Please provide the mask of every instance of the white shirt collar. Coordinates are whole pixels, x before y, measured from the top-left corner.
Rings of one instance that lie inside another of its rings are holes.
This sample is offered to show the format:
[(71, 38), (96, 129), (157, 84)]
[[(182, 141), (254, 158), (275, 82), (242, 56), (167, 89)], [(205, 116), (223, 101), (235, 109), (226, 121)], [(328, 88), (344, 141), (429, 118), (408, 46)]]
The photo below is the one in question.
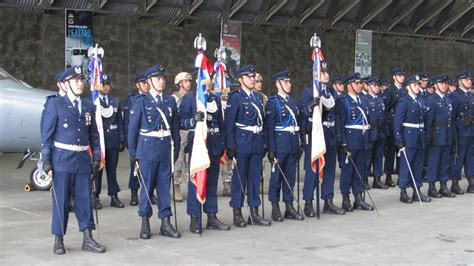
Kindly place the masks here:
[(66, 94), (69, 99), (71, 103), (74, 103), (74, 100), (77, 100), (80, 104), (81, 100), (79, 96), (76, 96), (71, 92), (72, 93), (68, 93)]
[(278, 93), (279, 96), (286, 100), (290, 98), (289, 97), (288, 95), (283, 95), (285, 94)]
[(349, 93), (346, 95), (348, 95), (356, 102), (357, 102), (357, 98), (360, 96), (356, 95), (353, 95)]
[(413, 95), (409, 93), (408, 94), (412, 99), (416, 101), (417, 100), (417, 96), (415, 95)]
[(445, 96), (445, 94), (442, 94), (437, 91), (434, 92), (439, 95), (441, 98), (442, 100)]
[(247, 95), (250, 96), (251, 96), (252, 92), (253, 91), (251, 91), (246, 88), (242, 87), (242, 88)]
[(457, 88), (461, 89), (464, 93), (467, 93), (467, 90), (463, 88), (459, 87)]

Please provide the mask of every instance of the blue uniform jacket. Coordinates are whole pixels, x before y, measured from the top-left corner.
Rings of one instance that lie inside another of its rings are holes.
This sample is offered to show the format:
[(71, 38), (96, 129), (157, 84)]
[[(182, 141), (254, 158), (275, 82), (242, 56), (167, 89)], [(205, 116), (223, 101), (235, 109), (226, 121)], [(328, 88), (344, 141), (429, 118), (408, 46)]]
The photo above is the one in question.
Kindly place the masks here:
[[(125, 141), (124, 125), (122, 115), (120, 111), (121, 110), (120, 106), (119, 99), (115, 97), (108, 95), (108, 105), (113, 107), (113, 112), (112, 116), (108, 118), (102, 117), (104, 133), (105, 149), (118, 149), (121, 142)], [(106, 107), (101, 100), (101, 106)]]
[(141, 95), (137, 92), (128, 96), (127, 97), (125, 104), (123, 108), (123, 117), (124, 131), (124, 135), (126, 142), (128, 139), (128, 128), (130, 116), (130, 111), (133, 105), (133, 102), (136, 96)]
[(357, 103), (350, 95), (344, 95), (344, 97), (338, 98), (338, 101), (336, 105), (336, 112), (338, 121), (336, 124), (336, 138), (340, 140), (341, 145), (346, 145), (351, 150), (365, 150), (369, 148), (369, 130), (364, 132), (360, 129), (356, 129), (346, 128), (346, 125), (363, 125), (363, 112), (370, 122), (370, 116), (367, 99), (361, 95), (359, 96), (361, 103)]
[(474, 137), (474, 95), (470, 92), (464, 92), (462, 89), (458, 88), (454, 92), (449, 95), (452, 100), (453, 106), (453, 120), (456, 125), (456, 136), (463, 137)]
[(369, 137), (370, 142), (375, 142), (375, 141), (383, 139), (388, 135), (387, 114), (385, 106), (384, 101), (379, 95), (375, 97), (369, 93), (364, 96), (367, 100), (370, 114), (369, 123), (370, 124)]
[[(263, 126), (263, 122), (260, 119), (258, 114), (260, 112), (263, 121), (264, 110), (262, 96), (258, 93), (253, 93), (255, 99), (251, 99), (243, 89), (229, 94), (228, 102), (225, 112), (225, 121), (226, 143), (226, 148), (242, 153), (264, 153), (264, 147), (265, 139), (263, 128), (261, 132), (255, 133), (243, 129), (238, 126), (237, 123), (248, 126)], [(259, 111), (256, 110), (252, 103), (256, 105)]]
[[(298, 105), (295, 99), (291, 97), (288, 98), (288, 101), (279, 95), (269, 97), (265, 107), (265, 127), (267, 143), (269, 152), (280, 153), (298, 153), (303, 143), (301, 134), (302, 134), (301, 128), (299, 132), (279, 131), (275, 131), (275, 126), (279, 127), (288, 128), (296, 126), (301, 127), (299, 122), (300, 121), (300, 117)], [(287, 108), (291, 109), (295, 117), (293, 117)]]
[(408, 95), (407, 89), (403, 88), (399, 89), (394, 85), (392, 85), (386, 89), (382, 94), (381, 96), (384, 101), (387, 111), (387, 122), (389, 130), (387, 131), (388, 135), (392, 134), (395, 111), (399, 99), (404, 96)]
[(79, 115), (67, 96), (63, 97), (59, 97), (49, 98), (48, 103), (41, 119), (41, 124), (42, 160), (51, 160), (55, 171), (70, 173), (91, 173), (91, 157), (88, 151), (77, 152), (55, 147), (54, 142), (71, 145), (90, 146), (92, 151), (92, 160), (100, 160), (100, 144), (99, 135), (95, 119), (95, 107), (91, 101), (87, 99), (81, 99), (81, 111)]
[(437, 93), (433, 93), (425, 99), (426, 109), (427, 110), (425, 127), (426, 133), (426, 142), (429, 143), (431, 142), (435, 145), (451, 145), (453, 137), (452, 113), (452, 104), (451, 100), (445, 95), (443, 100)]
[[(215, 101), (217, 105), (217, 110), (213, 113), (207, 112), (207, 125), (208, 129), (207, 140), (207, 144), (208, 152), (213, 156), (222, 156), (225, 149), (225, 129), (222, 114), (222, 107), (220, 98), (211, 92), (207, 97), (207, 101), (211, 102)], [(186, 130), (194, 129), (196, 125), (193, 122), (194, 115), (197, 111), (196, 102), (196, 93), (192, 92), (183, 96), (180, 108), (180, 128)], [(188, 148), (186, 152), (191, 153), (194, 139), (194, 131), (190, 130), (188, 134)], [(214, 132), (212, 131), (217, 128), (219, 132)]]
[(417, 98), (419, 101), (414, 100), (411, 96), (407, 94), (399, 99), (396, 109), (393, 126), (394, 126), (395, 142), (397, 144), (403, 144), (407, 147), (414, 147), (425, 148), (425, 131), (423, 127), (415, 128), (403, 126), (403, 123), (419, 124), (423, 124), (425, 121), (425, 116), (426, 116), (424, 103), (421, 98)]
[(171, 136), (163, 137), (154, 137), (141, 135), (140, 132), (149, 132), (161, 130), (167, 130), (165, 123), (158, 110), (159, 106), (150, 92), (144, 95), (139, 95), (134, 98), (133, 105), (130, 111), (130, 116), (128, 136), (128, 143), (129, 155), (141, 160), (160, 161), (172, 160), (171, 155), (171, 140), (174, 144), (174, 154), (179, 153), (180, 147), (179, 120), (176, 104), (174, 98), (168, 94), (162, 93), (163, 101), (161, 108), (170, 126)]
[[(314, 98), (312, 85), (307, 85), (303, 90), (302, 95), (300, 99), (301, 113), (301, 123), (303, 130), (303, 134), (308, 136), (308, 140), (311, 135), (312, 127), (312, 121), (309, 120), (312, 119), (313, 111), (311, 107)], [(333, 127), (329, 127), (323, 126), (324, 133), (325, 137), (325, 141), (330, 145), (336, 145), (336, 125)], [(322, 121), (337, 124), (336, 118), (335, 107), (328, 110), (323, 105), (322, 110)], [(325, 90), (327, 96), (332, 95), (334, 98), (337, 105), (337, 98), (343, 97), (338, 95), (332, 87), (327, 86)], [(322, 94), (321, 97), (325, 97)]]

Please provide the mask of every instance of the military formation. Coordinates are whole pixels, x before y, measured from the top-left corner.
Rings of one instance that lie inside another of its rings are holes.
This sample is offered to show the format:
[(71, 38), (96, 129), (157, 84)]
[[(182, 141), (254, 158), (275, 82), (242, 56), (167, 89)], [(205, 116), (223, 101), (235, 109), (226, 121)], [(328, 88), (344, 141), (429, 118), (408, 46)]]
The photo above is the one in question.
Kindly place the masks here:
[[(359, 73), (330, 77), (329, 67), (323, 63), (320, 74), (321, 90), (316, 92), (311, 84), (303, 88), (300, 99), (293, 98), (292, 78), (288, 69), (272, 74), (272, 96), (268, 97), (261, 92), (262, 77), (251, 64), (237, 70), (239, 89), (226, 95), (217, 95), (210, 86), (206, 92), (206, 112), (198, 111), (194, 88), (198, 73), (178, 73), (173, 81), (177, 91), (170, 95), (166, 93), (168, 75), (164, 66), (156, 65), (134, 77), (135, 93), (129, 96), (122, 109), (118, 99), (110, 94), (112, 84), (110, 75), (103, 74), (104, 85), (100, 91), (100, 106), (96, 107), (90, 100), (81, 97), (84, 89), (82, 71), (77, 67), (71, 67), (55, 76), (59, 93), (47, 98), (41, 121), (42, 158), (45, 172), (53, 177), (52, 196), (52, 230), (55, 254), (66, 254), (64, 242), (70, 209), (74, 211), (84, 237), (82, 250), (98, 253), (106, 252), (106, 248), (95, 241), (91, 232), (97, 227), (92, 213), (102, 207), (100, 199), (102, 180), (100, 136), (96, 122), (96, 114), (101, 115), (105, 149), (105, 169), (107, 177), (107, 190), (111, 207), (123, 208), (124, 204), (120, 201), (116, 170), (120, 152), (127, 149), (130, 160), (129, 188), (131, 192), (129, 205), (137, 207), (141, 222), (139, 238), (151, 239), (150, 219), (153, 215), (153, 205), (157, 205), (156, 215), (161, 222), (159, 235), (180, 239), (181, 234), (172, 223), (172, 200), (183, 201), (180, 185), (190, 179), (189, 166), (196, 124), (204, 121), (207, 125), (207, 152), (211, 162), (207, 170), (206, 199), (203, 205), (198, 201), (195, 183), (187, 182), (186, 212), (189, 216), (189, 231), (201, 235), (204, 229), (226, 231), (232, 228), (218, 218), (218, 184), (220, 175), (224, 186), (224, 195), (230, 196), (229, 206), (233, 209), (233, 225), (240, 228), (248, 225), (271, 226), (272, 221), (279, 223), (287, 219), (302, 220), (319, 215), (318, 197), (324, 202), (323, 213), (341, 215), (357, 210), (373, 211), (376, 206), (366, 201), (365, 192), (370, 189), (386, 189), (399, 185), (401, 202), (409, 204), (417, 201), (430, 202), (434, 198), (449, 198), (464, 194), (460, 184), (463, 169), (468, 182), (467, 193), (474, 193), (474, 99), (470, 71), (460, 71), (453, 80), (442, 74), (430, 77), (425, 73), (406, 76), (403, 67), (392, 69), (393, 82), (375, 77), (361, 77)], [(315, 109), (321, 110), (321, 121), (326, 149), (324, 167), (314, 172), (311, 166), (311, 142), (320, 140), (312, 139)], [(299, 203), (299, 163), (302, 157), (304, 162), (303, 208)], [(340, 167), (339, 188), (342, 199), (342, 206), (334, 205), (336, 168)], [(265, 165), (269, 165), (268, 199), (263, 198)], [(271, 220), (264, 218), (262, 204), (267, 200), (271, 203)], [(202, 225), (202, 213), (207, 215), (206, 227)], [(429, 184), (428, 190), (422, 191), (423, 180)], [(284, 202), (285, 212), (280, 211), (280, 201)]]

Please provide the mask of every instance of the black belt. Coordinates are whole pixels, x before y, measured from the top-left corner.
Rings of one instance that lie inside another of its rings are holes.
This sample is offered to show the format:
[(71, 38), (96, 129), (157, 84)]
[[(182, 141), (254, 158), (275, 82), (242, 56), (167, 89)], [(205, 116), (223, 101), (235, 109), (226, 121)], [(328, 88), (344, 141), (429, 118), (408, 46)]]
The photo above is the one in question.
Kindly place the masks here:
[(384, 122), (383, 120), (379, 120), (377, 121), (373, 121), (369, 124), (372, 126), (377, 126), (381, 127), (384, 126)]
[(451, 121), (445, 120), (443, 121), (434, 121), (433, 124), (434, 127), (450, 127), (451, 125)]

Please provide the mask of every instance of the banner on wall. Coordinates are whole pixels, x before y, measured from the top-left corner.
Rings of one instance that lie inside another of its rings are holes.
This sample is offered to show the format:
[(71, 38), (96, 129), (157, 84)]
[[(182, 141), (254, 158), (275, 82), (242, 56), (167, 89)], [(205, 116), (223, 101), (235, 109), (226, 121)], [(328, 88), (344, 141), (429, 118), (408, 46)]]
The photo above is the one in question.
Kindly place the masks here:
[(226, 65), (229, 82), (233, 85), (238, 84), (236, 74), (237, 71), (240, 66), (241, 52), (241, 43), (242, 27), (242, 23), (237, 21), (225, 20), (227, 21), (222, 21), (221, 25), (220, 44), (221, 48), (225, 52), (225, 56), (224, 63)]
[(368, 30), (356, 30), (355, 56), (355, 72), (359, 72), (362, 77), (372, 76), (372, 31)]
[(93, 12), (89, 11), (65, 9), (65, 67), (76, 66), (82, 66), (83, 71), (87, 70), (88, 63), (87, 52), (89, 47), (93, 46), (93, 31), (92, 27), (93, 19)]

